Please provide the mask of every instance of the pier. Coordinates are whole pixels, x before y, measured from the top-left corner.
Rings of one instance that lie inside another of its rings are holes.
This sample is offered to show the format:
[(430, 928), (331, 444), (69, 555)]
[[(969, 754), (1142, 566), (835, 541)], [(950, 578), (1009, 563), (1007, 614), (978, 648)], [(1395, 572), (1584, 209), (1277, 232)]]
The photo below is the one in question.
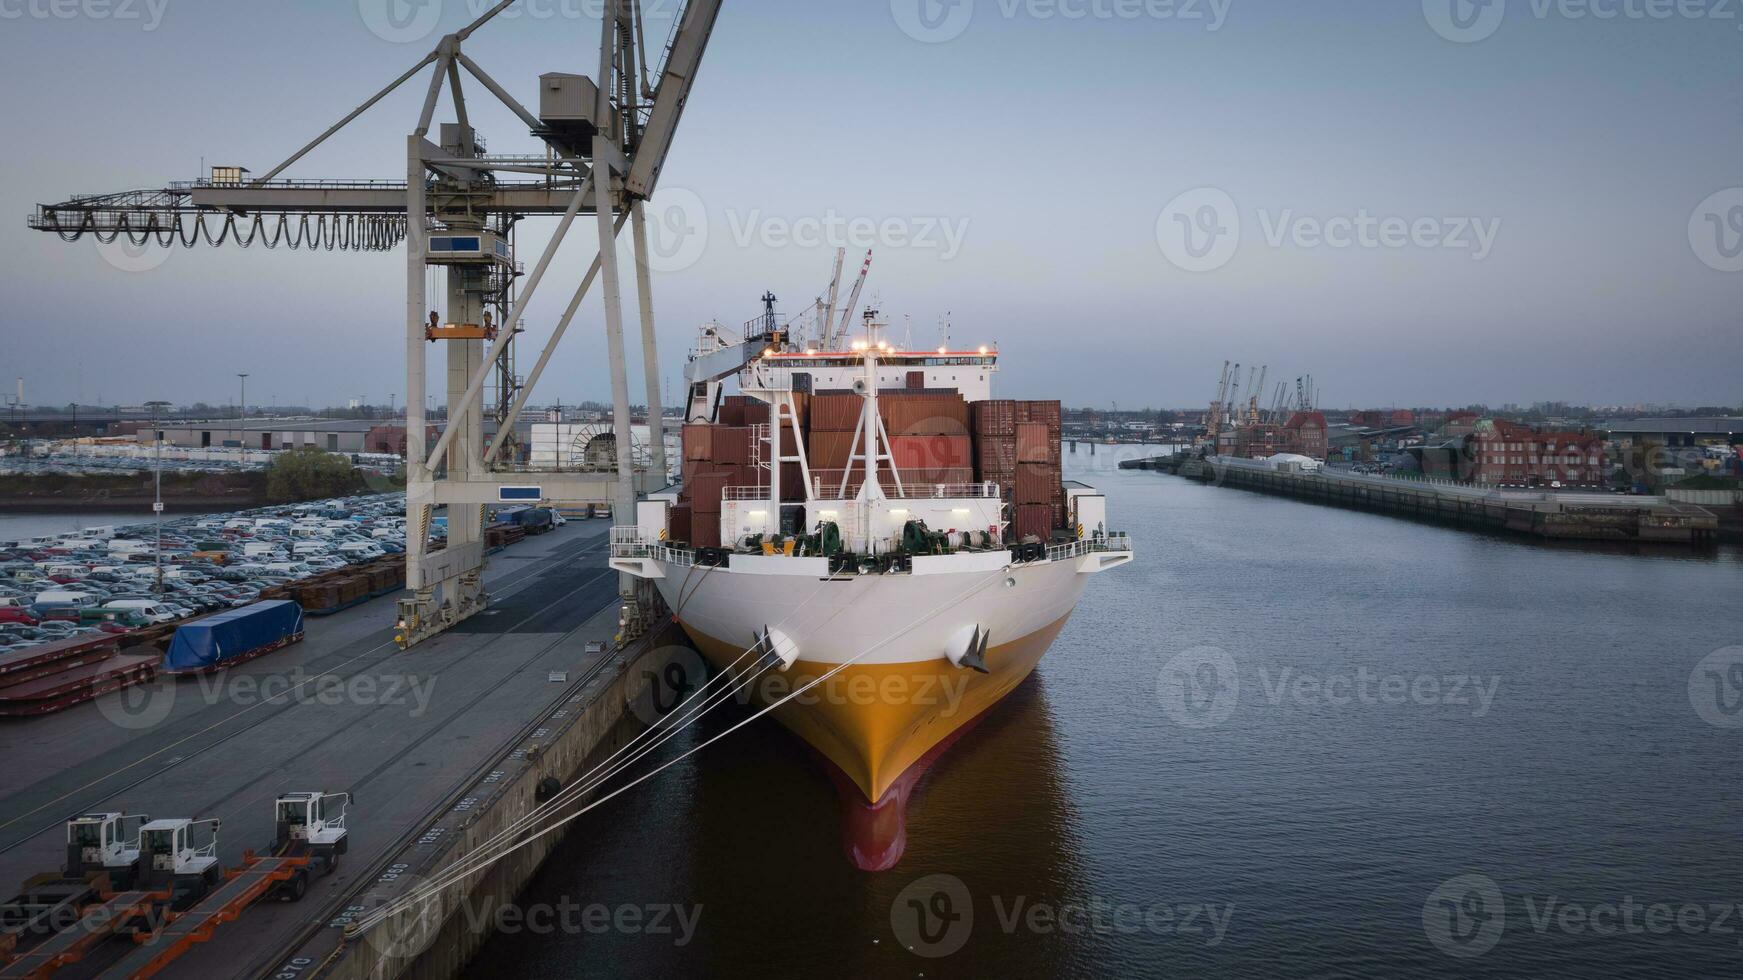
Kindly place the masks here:
[(1706, 508), (1657, 496), (1638, 496), (1585, 492), (1500, 490), (1436, 480), (1413, 480), (1335, 471), (1276, 468), (1265, 462), (1224, 457), (1175, 456), (1121, 462), (1121, 468), (1159, 470), (1211, 483), (1404, 517), (1558, 540), (1585, 540), (1697, 545), (1712, 543), (1719, 533), (1719, 519)]
[[(458, 976), (482, 936), (458, 918), (411, 943), (383, 943), (345, 929), (357, 912), (434, 873), (568, 783), (585, 761), (641, 729), (629, 708), (653, 680), (658, 657), (672, 655), (660, 630), (619, 648), (617, 576), (605, 567), (606, 522), (577, 521), (494, 558), (486, 578), (491, 608), (409, 652), (395, 647), (393, 601), (382, 598), (310, 622), (305, 642), (215, 674), (169, 678), (51, 716), (6, 722), (8, 778), (0, 792), (0, 880), (10, 887), (63, 864), (65, 821), (69, 813), (112, 811), (221, 820), (216, 858), (226, 869), (244, 866), (274, 838), (273, 801), (281, 792), (313, 790), (352, 793), (349, 852), (330, 875), (313, 878), (300, 902), (257, 901), (167, 962), (159, 976)], [(509, 899), (562, 836), (554, 833), (446, 894), (446, 901)], [(54, 975), (68, 977), (133, 975), (122, 965), (134, 944), (107, 938)]]

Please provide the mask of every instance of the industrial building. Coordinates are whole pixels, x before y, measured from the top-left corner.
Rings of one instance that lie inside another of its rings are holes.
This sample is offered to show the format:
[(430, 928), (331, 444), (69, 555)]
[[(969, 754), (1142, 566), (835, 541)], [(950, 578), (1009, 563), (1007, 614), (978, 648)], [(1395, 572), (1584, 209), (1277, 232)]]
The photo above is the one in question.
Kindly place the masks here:
[[(156, 431), (166, 446), (189, 448), (225, 447), (273, 450), (306, 447), (313, 447), (332, 452), (356, 453), (378, 451), (367, 447), (367, 435), (381, 423), (369, 420), (330, 420), (303, 418), (286, 419), (214, 420), (199, 422), (161, 423)], [(152, 441), (152, 430), (145, 428), (138, 433), (139, 442), (149, 445)]]

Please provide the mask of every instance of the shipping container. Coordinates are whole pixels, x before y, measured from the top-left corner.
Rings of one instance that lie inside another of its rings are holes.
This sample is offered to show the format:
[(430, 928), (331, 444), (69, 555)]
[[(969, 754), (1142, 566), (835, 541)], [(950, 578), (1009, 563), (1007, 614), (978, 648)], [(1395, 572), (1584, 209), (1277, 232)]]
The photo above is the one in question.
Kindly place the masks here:
[(721, 507), (721, 496), (724, 488), (731, 485), (728, 474), (711, 474), (697, 477), (686, 484), (686, 490), (690, 492), (691, 502), (698, 516), (705, 514), (712, 515), (718, 520)]
[(1018, 422), (1015, 429), (1016, 460), (1020, 463), (1048, 463), (1053, 462), (1049, 445), (1057, 445), (1052, 439), (1045, 422)]
[(288, 601), (260, 601), (243, 607), (222, 611), (178, 627), (163, 660), (164, 671), (175, 672), (210, 670), (263, 654), (301, 640), (304, 634), (303, 610), (297, 603)]
[(1050, 537), (1053, 526), (1054, 509), (1050, 505), (1020, 504), (1013, 508), (1012, 531), (1019, 543), (1030, 536), (1046, 542)]
[(813, 469), (840, 469), (846, 467), (852, 454), (855, 434), (851, 431), (823, 431), (813, 430), (808, 436), (808, 462)]
[(839, 431), (850, 433), (854, 431), (863, 411), (864, 398), (852, 393), (815, 394), (811, 399), (810, 426), (813, 432)]
[(1059, 469), (1046, 464), (1023, 463), (1018, 465), (1014, 487), (1014, 502), (1018, 505), (1054, 505), (1062, 495), (1061, 476)]
[(720, 516), (719, 512), (707, 513), (697, 511), (692, 516), (692, 546), (699, 548), (720, 548)]
[(984, 400), (973, 403), (972, 408), (973, 426), (975, 434), (982, 437), (1007, 437), (1014, 436), (1014, 429), (1017, 419), (1016, 402), (1009, 400)]
[(974, 460), (972, 442), (967, 435), (892, 435), (890, 442), (891, 454), (897, 469), (919, 471), (948, 469), (957, 470), (967, 469), (972, 471)]
[(713, 459), (712, 436), (715, 427), (707, 424), (685, 424), (682, 431), (683, 459), (687, 462), (709, 461)]
[(911, 389), (921, 389), (925, 387), (925, 374), (924, 370), (911, 370), (906, 373), (906, 386)]
[(694, 509), (691, 503), (679, 503), (668, 508), (667, 517), (668, 541), (693, 543), (693, 522)]
[(750, 462), (752, 430), (747, 426), (737, 427), (716, 427), (712, 435), (712, 462), (730, 465), (742, 465)]
[(969, 408), (959, 393), (924, 393), (880, 392), (878, 401), (880, 414), (886, 429), (891, 436), (957, 435), (969, 435)]

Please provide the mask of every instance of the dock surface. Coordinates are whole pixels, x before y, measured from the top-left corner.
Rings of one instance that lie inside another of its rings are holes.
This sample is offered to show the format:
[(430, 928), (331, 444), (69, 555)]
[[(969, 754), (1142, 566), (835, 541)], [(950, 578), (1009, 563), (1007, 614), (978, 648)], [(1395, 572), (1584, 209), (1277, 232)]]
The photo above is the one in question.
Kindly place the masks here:
[[(311, 924), (328, 922), (384, 856), (399, 850), (535, 720), (570, 695), (570, 686), (552, 678), (582, 676), (604, 653), (587, 654), (587, 641), (609, 641), (616, 628), (617, 577), (606, 565), (607, 521), (577, 521), (492, 556), (487, 575), (492, 607), (440, 637), (401, 652), (393, 644), (394, 602), (388, 596), (310, 623), (304, 642), (216, 674), (168, 678), (51, 716), (0, 720), (0, 888), (13, 888), (34, 874), (59, 869), (64, 859), (64, 822), (71, 813), (120, 810), (163, 817), (220, 818), (219, 856), (225, 868), (240, 865), (244, 850), (264, 851), (273, 836), (273, 801), (282, 792), (314, 790), (353, 793), (349, 852), (332, 875), (314, 880), (300, 903), (261, 902), (170, 965), (162, 977), (250, 976), (265, 973)], [(113, 941), (56, 977), (96, 976), (127, 952)]]

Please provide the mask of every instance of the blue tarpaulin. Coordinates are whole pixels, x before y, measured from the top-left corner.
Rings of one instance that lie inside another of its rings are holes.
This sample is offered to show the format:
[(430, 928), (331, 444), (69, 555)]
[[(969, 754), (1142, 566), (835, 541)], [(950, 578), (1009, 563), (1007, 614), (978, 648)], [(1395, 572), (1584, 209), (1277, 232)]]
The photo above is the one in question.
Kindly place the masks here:
[(299, 639), (304, 631), (302, 607), (292, 600), (265, 600), (214, 614), (178, 627), (164, 658), (163, 666), (166, 671), (189, 671), (206, 669)]

